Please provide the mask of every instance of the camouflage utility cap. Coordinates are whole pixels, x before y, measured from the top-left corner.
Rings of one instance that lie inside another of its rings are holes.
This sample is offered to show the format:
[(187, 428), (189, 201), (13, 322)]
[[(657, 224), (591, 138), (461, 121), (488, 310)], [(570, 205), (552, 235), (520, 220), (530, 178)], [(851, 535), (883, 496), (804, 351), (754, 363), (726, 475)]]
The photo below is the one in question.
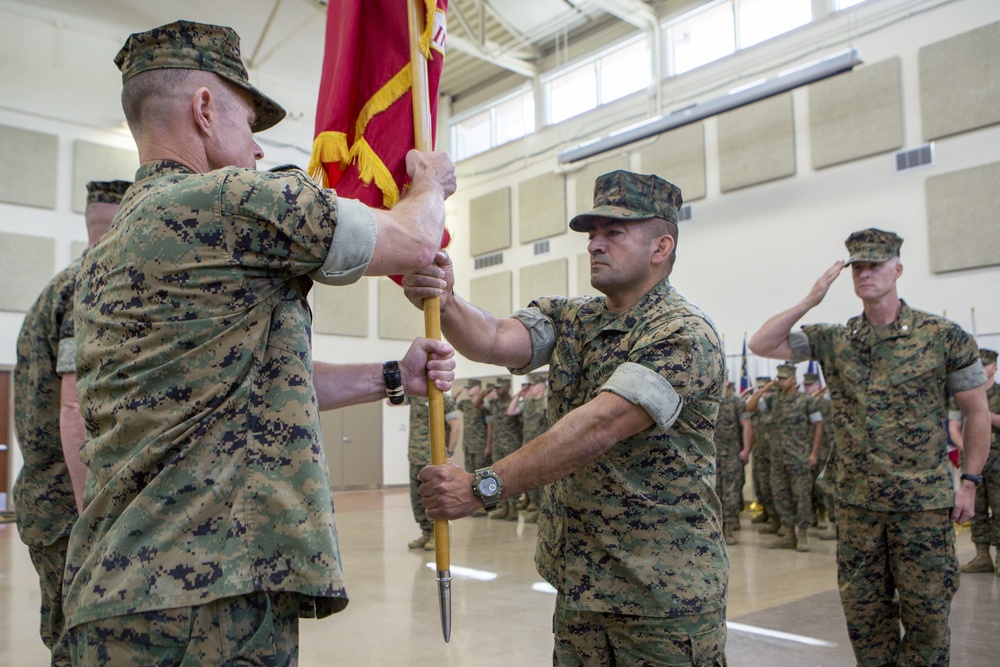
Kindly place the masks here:
[(511, 385), (511, 380), (508, 378), (498, 378), (496, 385), (499, 389), (504, 387), (509, 388)]
[(533, 385), (545, 382), (547, 378), (544, 374), (529, 374), (529, 384)]
[(466, 387), (468, 388), (477, 387), (481, 387), (481, 380), (476, 378), (466, 380)]
[(815, 373), (805, 373), (803, 379), (803, 383), (807, 385), (814, 384), (818, 383), (820, 380), (820, 376)]
[(594, 188), (594, 208), (590, 211), (575, 216), (569, 223), (571, 230), (588, 233), (599, 219), (610, 219), (628, 221), (638, 221), (653, 218), (661, 218), (674, 224), (678, 222), (678, 210), (683, 204), (681, 190), (676, 186), (655, 175), (642, 175), (622, 170), (618, 170), (597, 177)]
[(99, 203), (120, 204), (124, 195), (128, 188), (132, 185), (132, 181), (117, 180), (113, 181), (92, 181), (87, 184), (87, 203)]
[(286, 112), (280, 105), (250, 84), (247, 71), (241, 59), (239, 36), (232, 28), (180, 20), (145, 32), (132, 34), (116, 56), (115, 63), (122, 73), (123, 84), (138, 73), (159, 69), (187, 69), (213, 72), (251, 93), (256, 113), (252, 132), (258, 132), (272, 127), (285, 117)]
[(869, 262), (880, 263), (899, 256), (903, 239), (894, 233), (872, 228), (852, 233), (845, 242), (850, 256), (845, 265), (849, 265), (856, 262)]
[(984, 366), (989, 364), (996, 363), (997, 359), (997, 352), (993, 350), (984, 348), (980, 348), (980, 357), (981, 361)]
[(796, 376), (796, 369), (795, 365), (791, 364), (783, 364), (778, 366), (777, 371), (777, 377), (780, 379), (784, 379)]
[(759, 376), (755, 378), (755, 382), (758, 387), (762, 387), (772, 380), (770, 376)]

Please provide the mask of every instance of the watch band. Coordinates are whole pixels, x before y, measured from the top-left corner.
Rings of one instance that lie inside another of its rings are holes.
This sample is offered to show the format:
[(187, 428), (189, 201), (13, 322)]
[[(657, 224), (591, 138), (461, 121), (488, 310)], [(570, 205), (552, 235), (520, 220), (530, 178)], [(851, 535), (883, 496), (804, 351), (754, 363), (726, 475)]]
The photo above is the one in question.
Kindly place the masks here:
[(397, 361), (388, 361), (383, 363), (383, 376), (387, 395), (391, 404), (396, 405), (402, 404), (405, 398), (404, 389), (402, 386), (401, 373)]
[(978, 487), (982, 486), (983, 482), (983, 479), (981, 475), (975, 475), (966, 473), (960, 474), (960, 480), (966, 480), (971, 481)]

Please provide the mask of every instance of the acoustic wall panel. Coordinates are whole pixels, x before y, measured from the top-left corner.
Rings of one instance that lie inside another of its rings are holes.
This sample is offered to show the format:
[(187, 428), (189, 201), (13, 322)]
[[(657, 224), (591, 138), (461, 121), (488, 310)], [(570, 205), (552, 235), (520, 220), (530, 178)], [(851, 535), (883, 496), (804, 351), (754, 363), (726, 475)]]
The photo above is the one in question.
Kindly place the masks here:
[(71, 258), (75, 259), (81, 256), (88, 247), (88, 243), (83, 241), (73, 241), (71, 244)]
[(4, 278), (3, 289), (0, 289), (0, 310), (7, 311), (26, 312), (35, 301), (54, 274), (55, 240), (50, 238), (0, 233), (0, 264), (3, 268)]
[(812, 166), (817, 169), (901, 148), (903, 141), (901, 83), (899, 58), (892, 58), (808, 86)]
[(597, 176), (617, 170), (629, 168), (628, 154), (616, 154), (586, 165), (586, 166), (574, 174), (575, 188), (575, 208), (572, 215), (592, 209), (594, 198), (594, 183)]
[(920, 94), (923, 137), (928, 141), (1000, 122), (1000, 22), (996, 22), (919, 49)]
[(505, 249), (511, 247), (511, 221), (510, 188), (506, 187), (475, 198), (470, 201), (469, 225), (470, 233), (470, 253), (473, 257)]
[(541, 239), (566, 233), (568, 220), (566, 214), (565, 176), (561, 174), (546, 174), (518, 183), (518, 218), (520, 243), (528, 243)]
[(792, 95), (786, 94), (767, 99), (720, 115), (717, 119), (719, 150), (720, 191), (726, 192), (794, 175), (796, 166), (795, 159)]
[(928, 178), (925, 185), (931, 270), (936, 273), (958, 270), (1000, 265), (1000, 189), (996, 188), (1000, 180), (1000, 162)]
[(564, 296), (568, 295), (568, 261), (564, 259), (559, 259), (521, 268), (519, 273), (520, 291), (519, 307), (525, 306), (534, 298), (553, 295)]
[(347, 286), (331, 286), (316, 284), (313, 289), (314, 299), (314, 313), (313, 328), (315, 333), (350, 336), (367, 337), (369, 332), (369, 278), (364, 278)]
[(72, 211), (83, 213), (86, 207), (86, 183), (96, 180), (102, 181), (119, 180), (133, 181), (139, 165), (137, 151), (126, 150), (85, 141), (77, 140), (74, 145), (73, 181), (72, 186)]
[(601, 293), (593, 288), (590, 283), (590, 255), (587, 253), (577, 255), (577, 288), (576, 295), (598, 295)]
[(641, 173), (655, 174), (681, 188), (684, 202), (689, 202), (704, 198), (706, 194), (706, 172), (704, 130), (704, 123), (701, 122), (682, 127), (660, 135), (655, 142), (640, 150)]
[(414, 307), (405, 297), (401, 287), (388, 278), (380, 278), (378, 282), (378, 304), (379, 338), (399, 340), (411, 340), (418, 336), (423, 336), (425, 332), (423, 312)]
[(58, 162), (58, 136), (0, 125), (0, 201), (21, 205), (52, 209), (56, 207), (56, 186)]
[[(470, 303), (498, 317), (506, 317), (514, 310), (512, 303), (512, 272), (504, 271), (499, 273), (473, 278), (470, 283)], [(527, 304), (517, 304), (518, 309)]]

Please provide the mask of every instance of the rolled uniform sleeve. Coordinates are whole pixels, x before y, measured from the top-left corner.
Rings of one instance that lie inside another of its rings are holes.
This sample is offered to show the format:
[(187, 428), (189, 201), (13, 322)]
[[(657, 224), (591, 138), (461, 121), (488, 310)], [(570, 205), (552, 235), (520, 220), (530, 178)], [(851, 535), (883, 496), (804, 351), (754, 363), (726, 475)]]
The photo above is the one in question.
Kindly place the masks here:
[(947, 374), (947, 389), (952, 393), (965, 391), (977, 388), (986, 382), (987, 378), (981, 359), (977, 359), (974, 363), (957, 371), (951, 372)]
[(556, 338), (554, 325), (551, 319), (536, 308), (525, 308), (517, 311), (510, 316), (521, 322), (529, 332), (532, 349), (532, 357), (528, 364), (520, 368), (509, 368), (511, 373), (519, 375), (527, 374), (531, 371), (548, 364), (555, 346)]
[(658, 435), (667, 431), (677, 419), (683, 406), (683, 401), (668, 381), (656, 372), (637, 363), (625, 362), (619, 366), (599, 391), (609, 391), (618, 395), (632, 403), (641, 407), (648, 413), (655, 423), (649, 435)]
[(329, 285), (347, 285), (355, 282), (363, 276), (372, 258), (377, 238), (377, 225), (370, 209), (359, 201), (338, 197), (338, 221), (331, 246), (322, 266), (309, 275), (314, 281)]
[(798, 363), (812, 359), (812, 350), (809, 338), (805, 332), (801, 331), (789, 332), (788, 341), (792, 351), (792, 355), (789, 361), (792, 363)]

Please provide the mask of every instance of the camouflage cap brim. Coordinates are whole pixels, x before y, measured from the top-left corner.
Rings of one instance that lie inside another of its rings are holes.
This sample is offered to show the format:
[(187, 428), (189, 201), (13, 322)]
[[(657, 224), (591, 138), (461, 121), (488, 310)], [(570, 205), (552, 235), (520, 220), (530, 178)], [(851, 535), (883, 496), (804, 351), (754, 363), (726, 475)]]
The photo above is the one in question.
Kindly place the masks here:
[(640, 221), (652, 219), (647, 212), (637, 212), (623, 207), (611, 206), (599, 206), (586, 213), (579, 214), (570, 221), (569, 227), (574, 231), (587, 233), (591, 231), (597, 222), (601, 220)]
[(899, 255), (879, 251), (872, 249), (859, 252), (850, 256), (844, 266), (849, 266), (854, 263), (859, 262), (882, 263), (889, 260)]

